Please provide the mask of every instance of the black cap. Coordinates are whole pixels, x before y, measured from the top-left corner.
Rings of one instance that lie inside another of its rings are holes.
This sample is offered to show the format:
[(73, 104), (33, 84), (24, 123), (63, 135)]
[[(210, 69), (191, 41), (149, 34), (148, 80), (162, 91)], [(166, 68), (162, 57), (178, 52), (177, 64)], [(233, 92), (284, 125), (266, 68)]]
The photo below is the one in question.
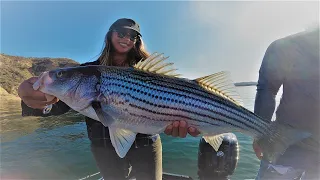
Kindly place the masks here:
[(139, 24), (135, 21), (131, 19), (126, 18), (122, 18), (117, 20), (110, 26), (109, 31), (111, 30), (115, 30), (119, 28), (131, 29), (135, 31), (141, 36), (140, 29), (140, 28)]

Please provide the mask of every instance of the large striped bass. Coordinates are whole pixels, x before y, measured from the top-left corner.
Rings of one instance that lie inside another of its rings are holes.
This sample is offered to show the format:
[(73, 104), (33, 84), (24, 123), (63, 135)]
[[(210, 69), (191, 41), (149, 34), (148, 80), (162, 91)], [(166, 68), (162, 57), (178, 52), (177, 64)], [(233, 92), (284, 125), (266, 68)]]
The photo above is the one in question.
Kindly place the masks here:
[(282, 125), (276, 122), (269, 123), (241, 105), (241, 101), (227, 72), (220, 72), (192, 80), (179, 77), (172, 68), (172, 63), (164, 63), (167, 58), (155, 53), (145, 60), (138, 63), (133, 67), (89, 66), (83, 66), (57, 69), (43, 73), (34, 85), (34, 89), (37, 89), (49, 95), (55, 96), (76, 111), (100, 122), (105, 126), (109, 127), (111, 141), (119, 157), (123, 158), (129, 150), (135, 139), (137, 133), (154, 134), (162, 133), (168, 125), (177, 120), (185, 120), (191, 126), (197, 128), (205, 139), (217, 151), (223, 139), (222, 133), (235, 132), (240, 132), (256, 139), (268, 160), (272, 162), (291, 145), (309, 136), (308, 132), (301, 132), (287, 125)]

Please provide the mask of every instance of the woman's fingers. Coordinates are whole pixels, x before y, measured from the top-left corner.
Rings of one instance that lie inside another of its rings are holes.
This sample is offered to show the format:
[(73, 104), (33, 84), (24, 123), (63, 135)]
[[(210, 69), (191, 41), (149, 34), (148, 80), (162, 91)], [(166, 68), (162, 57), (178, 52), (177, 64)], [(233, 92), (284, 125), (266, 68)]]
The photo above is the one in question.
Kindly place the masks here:
[(46, 99), (45, 94), (40, 91), (38, 91), (34, 90), (32, 86), (34, 82), (38, 79), (37, 77), (33, 77), (21, 83), (18, 89), (18, 93), (21, 99), (25, 101), (27, 98), (37, 100), (45, 101)]
[(172, 135), (173, 126), (171, 125), (167, 126), (167, 127), (164, 132), (166, 135)]
[(173, 124), (173, 128), (172, 135), (173, 137), (177, 137), (179, 134), (179, 121), (175, 121)]
[(170, 135), (174, 137), (178, 137), (184, 138), (186, 137), (188, 133), (192, 136), (195, 137), (199, 135), (200, 133), (196, 128), (192, 127), (188, 127), (188, 123), (185, 121), (176, 121), (169, 125), (167, 126), (164, 132), (166, 135)]
[(188, 133), (192, 136), (195, 137), (199, 135), (200, 134), (199, 130), (193, 127), (189, 127), (188, 129)]
[(186, 137), (187, 133), (187, 126), (188, 128), (187, 123), (186, 121), (180, 121), (179, 124), (179, 137), (183, 138)]
[(42, 109), (46, 106), (50, 104), (46, 101), (37, 100), (28, 98), (25, 98), (24, 101), (25, 104), (29, 107), (37, 109)]

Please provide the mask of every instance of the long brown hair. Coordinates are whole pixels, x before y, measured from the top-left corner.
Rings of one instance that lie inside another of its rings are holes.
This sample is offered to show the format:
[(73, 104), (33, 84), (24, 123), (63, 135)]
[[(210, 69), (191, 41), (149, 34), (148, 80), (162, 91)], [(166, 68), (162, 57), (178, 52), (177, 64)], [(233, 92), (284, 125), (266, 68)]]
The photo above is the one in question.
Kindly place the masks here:
[[(142, 59), (145, 59), (151, 55), (145, 50), (144, 44), (140, 36), (139, 35), (134, 46), (128, 53), (128, 56), (126, 62), (127, 64), (128, 62), (129, 66), (133, 66), (139, 61)], [(99, 58), (98, 58), (100, 65), (104, 65), (111, 66), (113, 65), (112, 53), (114, 52), (114, 48), (112, 44), (111, 39), (112, 31), (108, 31), (105, 37), (104, 45), (104, 49), (103, 49)]]

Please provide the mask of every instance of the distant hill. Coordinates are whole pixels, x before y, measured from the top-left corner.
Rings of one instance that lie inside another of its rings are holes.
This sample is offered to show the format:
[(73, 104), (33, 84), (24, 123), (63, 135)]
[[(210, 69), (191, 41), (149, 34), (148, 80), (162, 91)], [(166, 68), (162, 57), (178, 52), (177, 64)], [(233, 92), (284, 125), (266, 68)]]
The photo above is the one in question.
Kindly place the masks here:
[(29, 57), (13, 56), (4, 54), (0, 54), (0, 84), (1, 88), (0, 89), (1, 94), (5, 94), (4, 89), (8, 93), (12, 95), (17, 96), (17, 89), (20, 83), (29, 78), (33, 76), (38, 76), (44, 71), (50, 70), (61, 67), (67, 67), (79, 65), (79, 63), (71, 59), (65, 58), (47, 58), (49, 57), (39, 58)]
[[(33, 76), (38, 76), (44, 71), (55, 69), (61, 67), (67, 67), (76, 66), (80, 64), (74, 60), (66, 58), (50, 58), (46, 57), (40, 58), (29, 57), (13, 56), (4, 54), (0, 54), (0, 96), (8, 95), (12, 95), (17, 96), (17, 89), (20, 83), (25, 80)], [(258, 83), (254, 82), (240, 82), (234, 83), (236, 87), (237, 86), (254, 86)]]

